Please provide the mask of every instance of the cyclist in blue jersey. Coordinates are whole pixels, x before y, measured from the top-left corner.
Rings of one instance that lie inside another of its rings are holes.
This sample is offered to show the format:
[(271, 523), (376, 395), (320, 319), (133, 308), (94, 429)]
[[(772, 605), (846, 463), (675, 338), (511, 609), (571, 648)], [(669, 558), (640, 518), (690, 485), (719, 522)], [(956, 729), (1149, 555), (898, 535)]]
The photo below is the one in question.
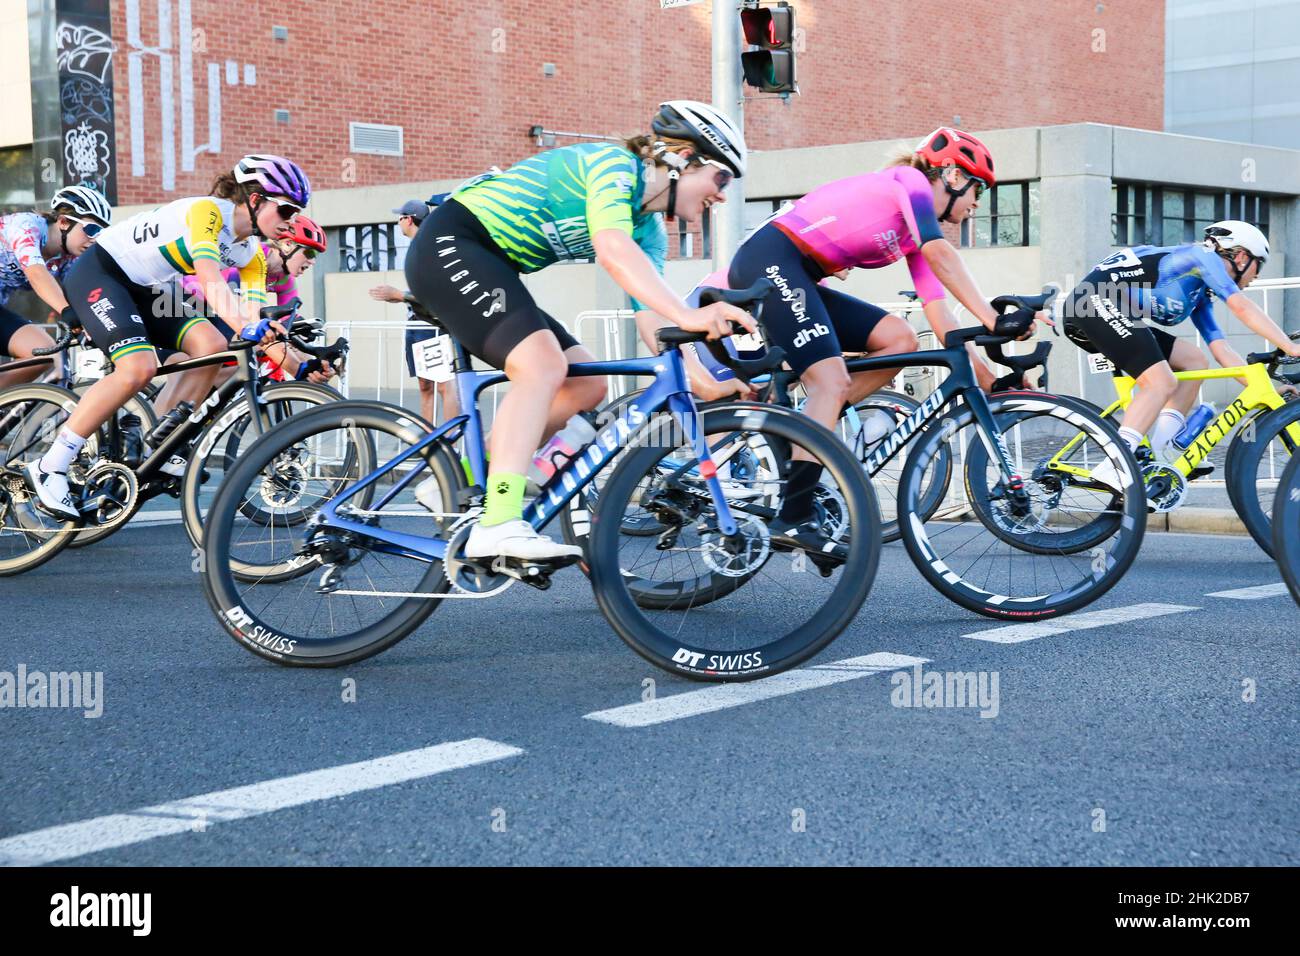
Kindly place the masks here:
[(1258, 228), (1246, 222), (1227, 220), (1206, 227), (1204, 242), (1168, 247), (1140, 246), (1119, 250), (1098, 264), (1065, 301), (1064, 329), (1068, 338), (1087, 351), (1101, 354), (1137, 381), (1138, 390), (1123, 416), (1120, 433), (1132, 450), (1146, 457), (1140, 446), (1149, 431), (1152, 453), (1168, 457), (1171, 440), (1184, 428), (1186, 415), (1198, 398), (1199, 381), (1178, 382), (1173, 372), (1208, 368), (1204, 354), (1190, 341), (1177, 338), (1166, 330), (1190, 318), (1221, 368), (1244, 365), (1245, 361), (1228, 343), (1213, 314), (1212, 296), (1218, 296), (1247, 328), (1291, 356), (1300, 356), (1300, 348), (1254, 303), (1241, 293), (1255, 278), (1269, 256), (1269, 242)]

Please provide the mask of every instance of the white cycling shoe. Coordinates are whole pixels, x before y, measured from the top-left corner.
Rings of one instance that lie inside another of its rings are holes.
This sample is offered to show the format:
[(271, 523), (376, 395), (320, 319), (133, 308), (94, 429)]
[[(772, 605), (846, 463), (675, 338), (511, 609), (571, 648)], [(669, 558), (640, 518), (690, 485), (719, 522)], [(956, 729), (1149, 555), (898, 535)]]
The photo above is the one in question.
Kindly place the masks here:
[(431, 512), (440, 513), (444, 511), (442, 504), (439, 486), (435, 476), (430, 476), (417, 484), (414, 489), (414, 495), (419, 504)]
[(465, 557), (475, 559), (502, 556), (531, 561), (540, 561), (582, 557), (582, 547), (557, 542), (545, 535), (540, 534), (526, 521), (519, 519), (491, 526), (475, 525), (471, 531), (464, 548)]
[(54, 516), (68, 520), (75, 520), (81, 517), (71, 498), (67, 475), (59, 472), (47, 472), (41, 469), (40, 459), (27, 463), (24, 469), (28, 478), (38, 497), (38, 501), (43, 510)]

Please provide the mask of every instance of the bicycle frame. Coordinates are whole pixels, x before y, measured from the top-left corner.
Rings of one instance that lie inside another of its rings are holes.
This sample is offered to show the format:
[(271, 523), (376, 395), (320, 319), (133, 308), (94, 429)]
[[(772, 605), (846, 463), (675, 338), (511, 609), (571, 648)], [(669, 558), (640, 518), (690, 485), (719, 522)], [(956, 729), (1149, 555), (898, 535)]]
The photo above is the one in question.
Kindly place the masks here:
[[(1287, 404), (1277, 392), (1264, 364), (1257, 364), (1215, 369), (1178, 371), (1174, 373), (1178, 381), (1198, 381), (1244, 377), (1248, 384), (1192, 441), (1187, 450), (1170, 464), (1186, 478), (1208, 456), (1216, 445), (1241, 421), (1247, 418), (1253, 409), (1271, 410)], [(1137, 380), (1125, 374), (1114, 378), (1118, 398), (1102, 412), (1103, 417), (1108, 418), (1131, 403)], [(1076, 437), (1047, 463), (1050, 469), (1086, 478), (1090, 473), (1089, 469), (1064, 464), (1061, 459), (1068, 455), (1080, 439)], [(1300, 446), (1300, 424), (1287, 427), (1288, 436)]]
[[(654, 381), (637, 402), (627, 404), (621, 416), (601, 430), (582, 454), (555, 472), (522, 516), (537, 530), (543, 528), (621, 451), (630, 445), (658, 412), (667, 409), (690, 438), (694, 455), (713, 498), (721, 533), (735, 535), (737, 527), (721, 487), (690, 391), (681, 354), (675, 347), (653, 357), (616, 361), (570, 364), (570, 377), (618, 376), (654, 376)], [(429, 562), (446, 558), (447, 540), (383, 529), (339, 514), (337, 509), (356, 494), (443, 438), (454, 441), (464, 434), (474, 485), (485, 486), (487, 469), (478, 398), (485, 389), (509, 381), (503, 372), (474, 372), (462, 347), (456, 342), (455, 376), (458, 396), (465, 413), (439, 426), (411, 447), (321, 506), (312, 528), (353, 533), (368, 540), (374, 550)], [(370, 510), (380, 510), (426, 467), (422, 462), (396, 484)]]

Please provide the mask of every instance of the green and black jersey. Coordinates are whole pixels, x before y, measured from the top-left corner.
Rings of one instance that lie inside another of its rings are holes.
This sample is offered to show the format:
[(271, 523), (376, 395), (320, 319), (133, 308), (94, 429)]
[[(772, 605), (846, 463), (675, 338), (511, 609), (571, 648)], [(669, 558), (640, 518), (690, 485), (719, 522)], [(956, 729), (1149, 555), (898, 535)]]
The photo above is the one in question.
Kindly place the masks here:
[(502, 172), (470, 181), (452, 194), (452, 198), (475, 214), (494, 241), (524, 273), (532, 273), (561, 260), (594, 258), (593, 235), (610, 227), (627, 233), (645, 251), (662, 274), (668, 244), (661, 214), (640, 212), (644, 188), (640, 160), (623, 147), (606, 143), (583, 143), (542, 152)]

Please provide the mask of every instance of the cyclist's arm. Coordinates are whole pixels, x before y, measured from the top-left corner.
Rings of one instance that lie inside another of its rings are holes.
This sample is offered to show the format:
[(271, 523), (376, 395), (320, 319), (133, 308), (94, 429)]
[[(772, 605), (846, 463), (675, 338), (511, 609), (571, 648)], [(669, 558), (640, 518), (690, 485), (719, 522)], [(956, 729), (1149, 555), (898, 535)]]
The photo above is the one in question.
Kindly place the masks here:
[(63, 312), (69, 305), (59, 282), (43, 262), (23, 266), (22, 270), (32, 290), (57, 314)]
[(925, 261), (939, 281), (967, 310), (987, 328), (991, 330), (995, 325), (997, 314), (976, 284), (957, 251), (946, 239), (938, 238), (927, 242), (920, 248)]
[[(945, 298), (937, 298), (924, 303), (923, 310), (930, 327), (942, 344), (947, 333), (960, 327)], [(981, 356), (973, 343), (967, 343), (967, 351), (973, 365), (978, 385), (988, 393), (998, 377), (989, 363)]]
[[(221, 213), (215, 202), (204, 200), (193, 204), (187, 214), (186, 219), (190, 237), (189, 246), (194, 265), (194, 273), (197, 277), (205, 300), (219, 318), (237, 333), (250, 322), (255, 323), (261, 318), (258, 313), (261, 303), (255, 304), (257, 298), (246, 296), (243, 302), (233, 293), (223, 278), (218, 242), (222, 224)], [(265, 281), (265, 261), (259, 248), (254, 258), (261, 260), (261, 286)], [(241, 269), (241, 281), (245, 275)]]
[(611, 227), (598, 233), (592, 238), (597, 261), (628, 294), (647, 308), (677, 325), (681, 325), (690, 310), (667, 284), (650, 259), (636, 243), (629, 233)]
[[(736, 378), (721, 380), (715, 378), (702, 362), (694, 348), (682, 348), (681, 353), (689, 382), (695, 395), (705, 401), (716, 400), (733, 394), (743, 397), (751, 397), (754, 391)], [(656, 350), (655, 334), (658, 329), (673, 326), (670, 322), (652, 311), (636, 311), (635, 318), (640, 337), (653, 354)]]
[(1226, 299), (1226, 304), (1241, 323), (1254, 333), (1264, 338), (1287, 355), (1300, 357), (1300, 344), (1289, 339), (1286, 335), (1268, 315), (1242, 292), (1238, 292)]

